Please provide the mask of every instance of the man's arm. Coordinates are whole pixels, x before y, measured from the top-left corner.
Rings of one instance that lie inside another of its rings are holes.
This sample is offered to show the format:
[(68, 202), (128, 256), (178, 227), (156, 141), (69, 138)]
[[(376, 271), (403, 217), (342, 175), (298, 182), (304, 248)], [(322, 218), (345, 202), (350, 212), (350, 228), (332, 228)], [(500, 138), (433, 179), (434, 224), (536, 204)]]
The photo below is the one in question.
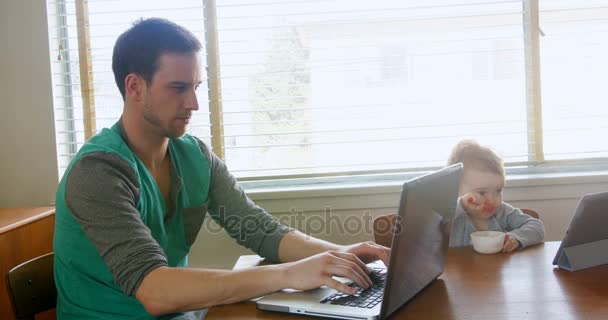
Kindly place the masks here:
[(162, 267), (155, 269), (146, 276), (136, 292), (135, 296), (150, 314), (157, 316), (169, 313), (197, 310), (223, 304), (233, 303), (264, 295), (281, 289), (285, 287), (285, 267), (278, 265), (248, 269), (236, 272), (230, 271), (201, 269), (191, 268), (178, 268)]
[(388, 266), (390, 259), (390, 249), (370, 241), (351, 245), (339, 245), (309, 236), (298, 231), (294, 231), (285, 235), (280, 242), (279, 251), (279, 257), (282, 262), (286, 262), (295, 261), (309, 257), (322, 252), (334, 252), (350, 254), (365, 263), (381, 260)]
[(209, 194), (209, 211), (214, 220), (224, 227), (230, 236), (236, 239), (238, 243), (247, 247), (271, 261), (278, 262), (288, 262), (303, 259), (324, 252), (331, 251), (347, 253), (353, 253), (368, 262), (380, 259), (388, 264), (390, 249), (370, 242), (353, 246), (341, 246), (305, 235), (279, 223), (263, 209), (253, 203), (238, 184), (235, 178), (228, 170), (226, 166), (202, 141), (198, 140), (199, 146), (209, 162), (211, 173), (211, 184)]
[(331, 277), (335, 275), (352, 279), (365, 289), (372, 284), (364, 271), (365, 265), (351, 254), (335, 252), (325, 252), (294, 262), (260, 267), (237, 271), (208, 270), (204, 269), (160, 267), (152, 271), (145, 277), (137, 291), (135, 296), (144, 306), (149, 313), (156, 316), (181, 311), (196, 310), (217, 305), (233, 303), (257, 297), (286, 288), (291, 288), (301, 290), (309, 290), (323, 286), (327, 286), (352, 295), (357, 291)]
[(154, 239), (149, 229), (142, 221), (137, 206), (140, 196), (140, 187), (135, 173), (127, 161), (115, 154), (100, 152), (84, 155), (71, 169), (67, 178), (65, 197), (66, 204), (74, 218), (94, 246), (112, 274), (116, 283), (128, 295), (133, 295), (143, 278), (152, 270), (159, 267), (168, 265), (166, 257), (162, 249)]
[(209, 199), (208, 210), (211, 217), (239, 244), (252, 250), (261, 256), (272, 262), (279, 262), (278, 251), (279, 243), (284, 235), (293, 230), (280, 223), (263, 209), (255, 204), (238, 184), (236, 179), (229, 171), (224, 162), (220, 159), (201, 141), (197, 139), (200, 149), (207, 158), (209, 163), (210, 173)]
[(306, 290), (327, 286), (348, 294), (354, 294), (356, 290), (334, 279), (333, 276), (345, 277), (353, 280), (360, 286), (366, 288), (373, 284), (367, 275), (368, 271), (363, 261), (367, 260), (372, 261), (380, 257), (388, 264), (390, 249), (371, 243), (362, 243), (349, 246), (339, 246), (317, 239), (312, 240), (297, 231), (284, 236), (281, 242), (281, 250), (301, 250), (302, 256), (310, 255), (299, 260), (300, 256), (288, 254), (286, 258), (298, 260), (292, 262), (237, 271), (205, 270), (205, 269), (160, 267), (152, 271), (145, 277), (136, 293), (136, 297), (153, 316), (180, 311), (195, 310), (216, 305), (238, 302), (260, 296), (286, 288)]
[(279, 258), (281, 262), (288, 262), (295, 261), (309, 257), (316, 254), (328, 251), (343, 251), (343, 247), (323, 240), (312, 237), (298, 231), (294, 231), (285, 235), (282, 239), (279, 246)]

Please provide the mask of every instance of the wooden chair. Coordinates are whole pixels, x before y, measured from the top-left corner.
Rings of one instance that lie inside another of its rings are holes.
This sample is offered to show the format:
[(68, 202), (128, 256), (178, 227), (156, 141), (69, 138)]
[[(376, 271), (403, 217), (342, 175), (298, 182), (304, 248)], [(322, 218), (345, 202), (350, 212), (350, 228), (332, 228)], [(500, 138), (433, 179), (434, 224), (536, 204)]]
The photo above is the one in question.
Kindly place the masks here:
[(15, 315), (17, 319), (29, 319), (34, 320), (36, 314), (54, 308), (56, 305), (57, 295), (53, 273), (54, 253), (51, 252), (42, 256), (32, 259), (17, 266), (10, 270), (8, 274), (8, 284), (10, 293), (15, 309)]
[(373, 229), (374, 239), (376, 243), (387, 247), (391, 247), (393, 234), (393, 227), (395, 223), (397, 218), (397, 214), (389, 214), (380, 216), (374, 219), (373, 224)]
[(540, 215), (535, 211), (531, 209), (523, 208), (525, 209), (521, 209), (522, 212), (534, 218), (539, 219), (540, 219)]

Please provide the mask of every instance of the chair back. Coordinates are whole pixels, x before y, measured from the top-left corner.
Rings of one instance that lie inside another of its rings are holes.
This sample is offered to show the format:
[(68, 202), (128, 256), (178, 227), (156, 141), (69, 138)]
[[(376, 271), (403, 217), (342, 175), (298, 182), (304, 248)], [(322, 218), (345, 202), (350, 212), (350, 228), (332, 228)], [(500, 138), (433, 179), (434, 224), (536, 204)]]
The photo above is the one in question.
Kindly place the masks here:
[(540, 215), (535, 211), (531, 209), (527, 209), (525, 208), (520, 210), (522, 211), (522, 212), (534, 218), (539, 219), (540, 219)]
[(15, 314), (17, 319), (35, 319), (35, 315), (39, 313), (56, 307), (57, 293), (53, 274), (54, 254), (53, 252), (32, 259), (17, 266), (10, 270), (8, 274), (8, 282), (10, 294), (15, 308)]
[(393, 227), (397, 218), (397, 214), (389, 214), (380, 216), (374, 219), (373, 223), (373, 227), (374, 239), (376, 243), (387, 247), (391, 247), (393, 235)]

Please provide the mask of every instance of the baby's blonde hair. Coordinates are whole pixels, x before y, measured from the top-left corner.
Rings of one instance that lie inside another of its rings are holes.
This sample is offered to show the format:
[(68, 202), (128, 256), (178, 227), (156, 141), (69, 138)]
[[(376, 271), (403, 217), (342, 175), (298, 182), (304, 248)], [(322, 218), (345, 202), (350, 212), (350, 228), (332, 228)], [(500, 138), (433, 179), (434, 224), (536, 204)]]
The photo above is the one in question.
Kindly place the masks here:
[(461, 141), (453, 148), (448, 160), (447, 164), (450, 165), (462, 162), (465, 170), (474, 169), (494, 173), (499, 175), (505, 178), (505, 174), (503, 160), (498, 154), (489, 147), (483, 146), (474, 140), (467, 139)]

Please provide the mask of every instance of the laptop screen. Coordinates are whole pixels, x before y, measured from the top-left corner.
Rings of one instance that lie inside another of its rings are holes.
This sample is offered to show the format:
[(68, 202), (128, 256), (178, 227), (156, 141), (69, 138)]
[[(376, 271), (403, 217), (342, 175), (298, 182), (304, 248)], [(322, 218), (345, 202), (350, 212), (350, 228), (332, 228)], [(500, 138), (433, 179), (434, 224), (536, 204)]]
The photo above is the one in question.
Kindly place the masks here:
[(440, 275), (444, 269), (445, 259), (449, 243), (449, 235), (451, 224), (457, 205), (458, 193), (462, 172), (462, 164), (459, 163), (435, 172), (410, 180), (404, 184), (401, 196), (398, 219), (395, 224), (388, 275), (382, 305), (380, 319), (385, 318), (411, 299)]

